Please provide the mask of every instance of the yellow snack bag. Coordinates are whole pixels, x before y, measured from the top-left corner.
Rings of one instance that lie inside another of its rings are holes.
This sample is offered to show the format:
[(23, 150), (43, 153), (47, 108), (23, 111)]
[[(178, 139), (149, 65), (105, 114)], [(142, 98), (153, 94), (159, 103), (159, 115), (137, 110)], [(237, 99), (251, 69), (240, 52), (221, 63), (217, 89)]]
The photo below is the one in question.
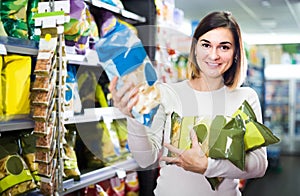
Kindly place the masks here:
[(2, 87), (2, 106), (4, 115), (25, 114), (29, 114), (30, 110), (30, 86), (31, 64), (31, 56), (23, 56), (14, 54), (11, 54), (3, 56), (3, 62), (1, 79)]
[[(2, 98), (3, 100), (2, 93), (2, 82), (1, 81), (3, 80), (0, 80), (0, 121), (2, 119), (3, 113)], [(1, 54), (0, 61), (0, 70), (2, 70), (3, 62), (3, 57)]]

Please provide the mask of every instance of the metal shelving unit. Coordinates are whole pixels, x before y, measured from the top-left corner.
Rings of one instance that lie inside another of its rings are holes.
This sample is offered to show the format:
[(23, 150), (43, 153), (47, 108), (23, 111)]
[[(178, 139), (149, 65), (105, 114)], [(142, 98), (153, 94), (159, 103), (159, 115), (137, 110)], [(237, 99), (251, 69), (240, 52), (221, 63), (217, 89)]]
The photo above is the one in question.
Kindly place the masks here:
[[(30, 40), (23, 39), (5, 36), (0, 36), (0, 45), (6, 49), (2, 49), (2, 50), (6, 50), (6, 53), (12, 53), (25, 55), (29, 55), (36, 56), (38, 53), (38, 43), (34, 41)], [(5, 51), (0, 52), (5, 54)]]
[(107, 107), (103, 108), (90, 108), (84, 109), (84, 110), (83, 114), (75, 115), (71, 117), (69, 117), (64, 120), (64, 124), (73, 124), (89, 122), (98, 121), (106, 119), (119, 119), (126, 118), (126, 116), (120, 112), (117, 108), (113, 107)]
[(78, 190), (88, 186), (88, 185), (106, 180), (111, 178), (117, 175), (117, 172), (121, 171), (122, 172), (129, 172), (137, 169), (138, 167), (137, 163), (132, 159), (128, 159), (128, 160), (109, 166), (84, 174), (80, 176), (80, 181), (74, 181), (73, 179), (65, 180), (63, 183), (64, 190), (62, 194), (64, 195)]
[(19, 117), (7, 120), (0, 121), (0, 135), (3, 132), (13, 131), (18, 130), (25, 129), (29, 129), (34, 128), (34, 122), (30, 117), (26, 116), (22, 116), (22, 118), (19, 118)]
[(269, 121), (270, 125), (277, 134), (280, 135), (281, 140), (280, 144), (282, 154), (300, 154), (300, 132), (298, 127), (300, 123), (298, 116), (300, 107), (299, 104), (300, 97), (298, 92), (300, 85), (300, 78), (298, 73), (300, 72), (300, 65), (295, 65), (283, 64), (281, 65), (270, 65), (266, 66), (265, 72), (266, 76), (266, 107), (265, 109), (266, 117), (265, 121)]
[(120, 15), (125, 18), (129, 19), (142, 23), (146, 22), (146, 18), (138, 15), (129, 11), (125, 10), (126, 9), (121, 9), (115, 6), (110, 5), (106, 3), (104, 3), (98, 0), (85, 0), (86, 3), (90, 4), (99, 8), (103, 8), (107, 10), (109, 10), (115, 13), (116, 14)]

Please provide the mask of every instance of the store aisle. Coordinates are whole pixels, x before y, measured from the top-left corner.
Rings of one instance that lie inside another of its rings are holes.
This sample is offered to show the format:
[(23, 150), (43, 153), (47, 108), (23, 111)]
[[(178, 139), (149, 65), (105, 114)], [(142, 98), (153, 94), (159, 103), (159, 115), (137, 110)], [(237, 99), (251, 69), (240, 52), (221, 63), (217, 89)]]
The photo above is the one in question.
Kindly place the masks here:
[(262, 178), (248, 181), (245, 188), (243, 192), (243, 196), (300, 196), (300, 156), (288, 156), (281, 156), (279, 160), (280, 160), (279, 167), (272, 169), (268, 169), (266, 175)]

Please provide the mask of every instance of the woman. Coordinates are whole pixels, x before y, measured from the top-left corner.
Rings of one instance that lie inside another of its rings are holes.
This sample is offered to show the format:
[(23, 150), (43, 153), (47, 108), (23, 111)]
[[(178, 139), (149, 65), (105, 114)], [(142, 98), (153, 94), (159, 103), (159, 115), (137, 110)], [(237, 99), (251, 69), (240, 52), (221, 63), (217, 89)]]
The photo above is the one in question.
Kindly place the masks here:
[[(132, 118), (130, 112), (138, 97), (135, 90), (129, 83), (117, 92), (116, 87), (117, 77), (111, 81), (110, 88), (115, 106), (119, 108), (123, 113), (128, 115), (128, 138), (129, 146), (134, 158), (141, 167), (146, 167), (159, 160), (161, 164), (160, 175), (157, 180), (157, 186), (154, 192), (158, 196), (171, 195), (213, 195), (232, 196), (241, 195), (238, 186), (239, 179), (245, 179), (263, 177), (267, 168), (267, 156), (265, 147), (246, 153), (244, 172), (227, 160), (218, 160), (207, 157), (201, 149), (193, 131), (191, 133), (192, 147), (188, 150), (181, 150), (169, 144), (170, 140), (170, 115), (174, 111), (184, 116), (199, 116), (204, 115), (214, 116), (218, 114), (222, 115), (231, 116), (246, 99), (251, 106), (259, 122), (262, 122), (261, 108), (258, 97), (254, 90), (248, 87), (240, 87), (245, 74), (245, 66), (243, 44), (239, 26), (230, 12), (212, 12), (202, 19), (194, 33), (189, 58), (189, 79), (181, 82), (168, 84), (159, 84), (162, 99), (158, 111), (153, 120), (151, 127), (145, 127)], [(215, 192), (211, 187), (206, 178), (223, 177), (223, 181)], [(177, 157), (166, 157), (168, 151), (175, 153)]]

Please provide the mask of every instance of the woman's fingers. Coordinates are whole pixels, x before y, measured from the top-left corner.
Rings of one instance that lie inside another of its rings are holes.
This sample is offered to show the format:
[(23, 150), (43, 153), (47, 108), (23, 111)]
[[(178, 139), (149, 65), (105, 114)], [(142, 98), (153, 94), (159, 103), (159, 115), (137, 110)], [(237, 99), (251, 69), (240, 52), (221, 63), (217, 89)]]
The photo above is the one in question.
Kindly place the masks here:
[(177, 155), (178, 156), (174, 157), (162, 156), (160, 160), (163, 161), (164, 161), (169, 164), (175, 164), (179, 166), (182, 166), (183, 163), (181, 158), (180, 158), (182, 154), (185, 151), (180, 149), (179, 149), (168, 143), (165, 143), (164, 145), (168, 150)]
[(110, 83), (108, 88), (111, 93), (114, 93), (116, 91), (116, 87), (118, 78), (116, 75), (110, 82)]
[(205, 154), (202, 149), (202, 145), (203, 144), (199, 143), (198, 138), (196, 132), (192, 129), (190, 132), (190, 136), (192, 143), (192, 148), (197, 149), (195, 150), (199, 151), (200, 155), (202, 156), (206, 155)]
[(138, 88), (134, 88), (134, 84), (132, 82), (128, 82), (123, 85), (120, 89), (116, 89), (118, 80), (118, 77), (116, 76), (110, 81), (109, 90), (111, 93), (113, 101), (115, 107), (119, 108), (124, 114), (131, 116), (131, 111), (133, 107), (134, 107), (138, 100)]
[(184, 151), (181, 149), (179, 149), (168, 143), (165, 143), (164, 146), (170, 151), (178, 156), (182, 154)]
[(190, 136), (192, 143), (192, 147), (199, 145), (198, 139), (195, 131), (192, 129), (190, 132)]

